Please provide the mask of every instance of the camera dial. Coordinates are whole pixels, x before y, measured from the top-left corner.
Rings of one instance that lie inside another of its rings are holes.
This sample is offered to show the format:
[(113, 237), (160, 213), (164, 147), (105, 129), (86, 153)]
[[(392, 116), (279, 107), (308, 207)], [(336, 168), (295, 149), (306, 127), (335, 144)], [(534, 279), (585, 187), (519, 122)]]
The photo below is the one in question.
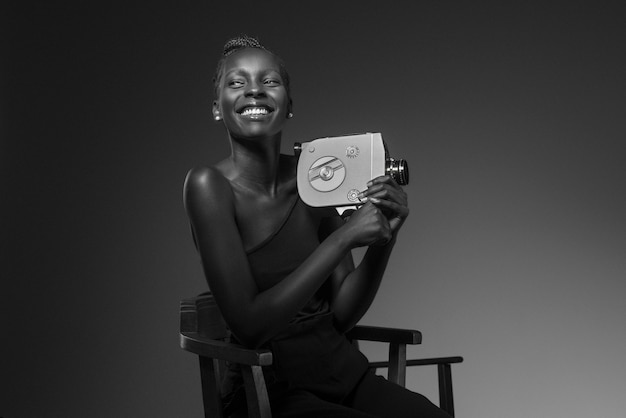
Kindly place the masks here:
[(310, 167), (308, 173), (308, 179), (311, 186), (316, 190), (322, 192), (328, 192), (337, 189), (344, 181), (346, 174), (345, 166), (337, 157), (327, 156), (317, 159)]

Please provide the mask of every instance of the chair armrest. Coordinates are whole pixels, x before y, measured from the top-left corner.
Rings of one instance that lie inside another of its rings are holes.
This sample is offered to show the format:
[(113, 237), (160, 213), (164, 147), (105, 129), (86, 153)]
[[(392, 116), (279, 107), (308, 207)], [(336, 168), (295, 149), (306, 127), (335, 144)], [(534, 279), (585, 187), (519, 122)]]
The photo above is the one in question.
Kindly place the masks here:
[(412, 366), (433, 365), (450, 364), (459, 363), (463, 362), (463, 357), (457, 356), (452, 357), (445, 357), (431, 358), (421, 359), (407, 360), (407, 366)]
[[(443, 365), (450, 364), (459, 363), (463, 362), (463, 357), (454, 356), (456, 357), (441, 357), (437, 358), (415, 359), (406, 361), (406, 366), (412, 366), (435, 365)], [(381, 368), (385, 368), (389, 366), (389, 361), (380, 361), (378, 362), (370, 362), (370, 368), (374, 369)]]
[(421, 332), (414, 330), (393, 328), (357, 325), (345, 334), (350, 339), (355, 340), (387, 342), (398, 344), (409, 344), (413, 345), (417, 344), (421, 344), (422, 338)]
[(195, 332), (185, 332), (180, 334), (180, 345), (184, 350), (206, 357), (219, 359), (231, 362), (253, 366), (267, 366), (271, 365), (273, 360), (271, 351), (267, 349), (248, 349), (239, 345), (215, 340), (202, 336)]

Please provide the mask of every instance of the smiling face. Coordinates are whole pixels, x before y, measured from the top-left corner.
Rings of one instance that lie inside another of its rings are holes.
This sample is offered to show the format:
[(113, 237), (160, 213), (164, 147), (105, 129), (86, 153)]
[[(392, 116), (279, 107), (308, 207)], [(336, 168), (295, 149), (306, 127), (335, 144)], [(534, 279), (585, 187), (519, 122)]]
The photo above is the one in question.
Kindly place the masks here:
[(217, 90), (218, 96), (213, 105), (213, 114), (223, 119), (229, 134), (235, 138), (264, 137), (274, 136), (281, 131), (291, 107), (291, 102), (280, 69), (279, 63), (275, 56), (264, 50), (256, 48), (246, 48), (233, 53), (226, 58)]

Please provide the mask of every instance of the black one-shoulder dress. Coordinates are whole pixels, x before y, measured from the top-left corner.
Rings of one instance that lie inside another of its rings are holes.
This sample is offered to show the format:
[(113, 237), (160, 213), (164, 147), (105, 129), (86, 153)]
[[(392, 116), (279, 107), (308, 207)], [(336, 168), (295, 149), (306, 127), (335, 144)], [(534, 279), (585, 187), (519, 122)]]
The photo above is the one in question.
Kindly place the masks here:
[[(306, 390), (325, 400), (340, 403), (352, 390), (368, 369), (368, 362), (365, 356), (335, 328), (328, 298), (328, 285), (323, 285), (289, 323), (288, 327), (264, 345), (273, 351), (274, 364), (264, 371), (271, 403), (292, 389)], [(262, 243), (247, 251), (248, 258), (256, 283), (261, 291), (271, 287), (282, 280), (299, 266), (320, 245), (319, 230), (323, 217), (337, 212), (310, 208), (297, 197), (280, 227)], [(243, 389), (241, 373), (236, 365), (230, 365), (223, 384), (227, 414), (245, 405), (245, 393)]]

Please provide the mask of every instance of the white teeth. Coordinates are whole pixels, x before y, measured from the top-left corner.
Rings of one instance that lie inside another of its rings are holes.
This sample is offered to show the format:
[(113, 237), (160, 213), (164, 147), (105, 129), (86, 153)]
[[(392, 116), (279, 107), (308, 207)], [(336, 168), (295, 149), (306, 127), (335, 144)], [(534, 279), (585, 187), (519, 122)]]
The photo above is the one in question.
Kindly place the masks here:
[(252, 115), (264, 115), (268, 114), (268, 110), (265, 108), (249, 107), (244, 110), (241, 114), (245, 116)]

